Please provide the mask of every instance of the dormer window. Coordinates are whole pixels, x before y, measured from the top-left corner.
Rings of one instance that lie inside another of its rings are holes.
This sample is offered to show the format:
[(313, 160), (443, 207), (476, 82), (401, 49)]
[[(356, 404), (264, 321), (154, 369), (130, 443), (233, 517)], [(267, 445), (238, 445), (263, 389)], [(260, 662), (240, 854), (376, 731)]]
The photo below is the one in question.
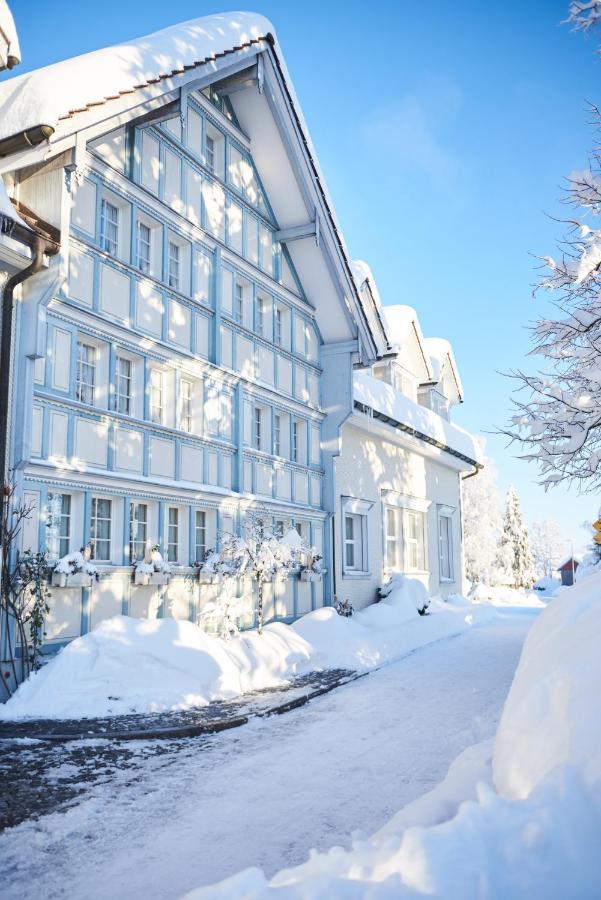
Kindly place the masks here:
[(101, 248), (111, 255), (116, 257), (118, 253), (119, 219), (119, 208), (104, 198), (101, 203), (101, 233), (100, 238)]

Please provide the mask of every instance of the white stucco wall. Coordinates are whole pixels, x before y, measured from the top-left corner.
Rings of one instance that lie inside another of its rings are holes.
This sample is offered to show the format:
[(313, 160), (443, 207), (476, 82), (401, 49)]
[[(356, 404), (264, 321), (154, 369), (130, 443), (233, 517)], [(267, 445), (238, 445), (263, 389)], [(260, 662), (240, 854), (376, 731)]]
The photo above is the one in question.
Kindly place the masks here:
[[(336, 499), (335, 522), (335, 558), (336, 594), (341, 599), (350, 598), (357, 610), (375, 600), (377, 588), (387, 574), (384, 570), (383, 491), (393, 491), (427, 503), (426, 520), (426, 571), (407, 573), (424, 581), (431, 594), (445, 596), (461, 589), (461, 541), (460, 474), (455, 465), (447, 463), (442, 453), (437, 461), (380, 435), (378, 427), (371, 432), (358, 428), (354, 420), (343, 427), (342, 452), (335, 460), (335, 483)], [(343, 496), (374, 503), (367, 515), (369, 574), (343, 574)], [(452, 508), (453, 581), (441, 582), (439, 575), (438, 511), (441, 504)]]

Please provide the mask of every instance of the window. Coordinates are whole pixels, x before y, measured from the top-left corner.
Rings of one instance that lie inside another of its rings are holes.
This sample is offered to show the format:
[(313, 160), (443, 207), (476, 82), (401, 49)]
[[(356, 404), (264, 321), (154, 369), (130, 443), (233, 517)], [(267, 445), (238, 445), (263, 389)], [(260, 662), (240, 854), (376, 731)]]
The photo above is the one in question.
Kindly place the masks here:
[(274, 343), (278, 346), (282, 346), (283, 338), (283, 316), (282, 309), (278, 306), (275, 310), (274, 337)]
[(206, 133), (205, 140), (205, 163), (210, 172), (215, 173), (215, 142), (213, 137)]
[(151, 421), (160, 424), (163, 422), (163, 372), (157, 369), (152, 369), (150, 377), (150, 415)]
[(100, 561), (109, 561), (111, 556), (111, 500), (107, 499), (92, 498), (91, 505), (91, 519), (90, 536), (91, 558)]
[(236, 283), (235, 288), (235, 318), (238, 323), (243, 324), (244, 320), (244, 298), (243, 287), (240, 283)]
[(274, 455), (281, 456), (281, 416), (278, 414), (274, 414)]
[(195, 559), (198, 563), (204, 561), (207, 549), (206, 536), (206, 515), (205, 511), (197, 510), (195, 520)]
[(151, 231), (149, 226), (142, 222), (137, 222), (137, 266), (140, 271), (146, 273), (150, 273), (151, 247)]
[(119, 208), (103, 198), (101, 205), (101, 229), (100, 240), (101, 248), (113, 256), (117, 256), (118, 246)]
[(167, 558), (169, 562), (177, 562), (179, 553), (179, 508), (170, 507), (168, 511), (168, 528), (167, 551)]
[(132, 365), (131, 360), (118, 356), (116, 359), (116, 374), (115, 379), (116, 383), (115, 404), (116, 411), (129, 416), (131, 412)]
[(265, 301), (263, 297), (259, 296), (257, 299), (257, 311), (256, 330), (258, 335), (262, 336), (264, 335), (265, 313)]
[(192, 391), (193, 389), (192, 382), (182, 379), (180, 385), (181, 407), (181, 413), (180, 424), (181, 430), (192, 433)]
[(262, 439), (262, 409), (256, 406), (254, 412), (254, 445), (256, 449), (261, 449)]
[(170, 287), (176, 290), (180, 290), (180, 245), (170, 241), (168, 251), (168, 283)]
[[(94, 403), (96, 365), (96, 348), (78, 340), (77, 349), (76, 397), (79, 402), (90, 404)], [(60, 365), (61, 361), (56, 360), (55, 363)]]
[(405, 568), (408, 570), (414, 570), (423, 571), (425, 567), (424, 528), (424, 513), (413, 510), (406, 510), (406, 563)]
[(285, 524), (283, 520), (276, 520), (274, 526), (274, 536), (279, 539), (283, 538), (285, 532), (284, 528), (284, 524)]
[(293, 421), (292, 428), (292, 450), (291, 457), (292, 461), (297, 462), (299, 461), (300, 447), (300, 423), (297, 421)]
[(452, 516), (440, 513), (438, 522), (439, 528), (439, 547), (440, 579), (449, 581), (453, 580), (452, 553)]
[(48, 498), (47, 547), (49, 558), (60, 558), (69, 553), (70, 545), (71, 519), (71, 496), (66, 494), (49, 493)]
[(344, 519), (344, 568), (347, 570), (360, 570), (363, 568), (362, 555), (362, 516), (355, 514), (345, 514)]
[(402, 570), (402, 510), (388, 507), (385, 510), (385, 568), (399, 571)]
[(148, 516), (148, 508), (146, 504), (132, 502), (130, 505), (129, 526), (129, 560), (132, 565), (136, 562), (143, 560), (145, 555), (147, 542)]

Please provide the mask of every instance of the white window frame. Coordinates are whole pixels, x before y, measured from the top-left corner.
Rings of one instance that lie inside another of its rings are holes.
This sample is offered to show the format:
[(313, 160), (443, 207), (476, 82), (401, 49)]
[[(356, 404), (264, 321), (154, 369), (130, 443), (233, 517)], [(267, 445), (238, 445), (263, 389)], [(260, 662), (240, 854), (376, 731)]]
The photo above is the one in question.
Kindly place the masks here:
[[(146, 274), (150, 274), (151, 270), (152, 248), (152, 236), (151, 227), (144, 221), (138, 219), (136, 226), (136, 263), (138, 270)], [(143, 228), (147, 233), (147, 240), (142, 238), (142, 232)], [(145, 255), (142, 254), (142, 247), (145, 247)]]
[(182, 248), (176, 241), (168, 240), (168, 283), (169, 287), (176, 291), (180, 292), (181, 288), (182, 254)]
[(265, 314), (265, 298), (258, 294), (256, 304), (256, 333), (260, 336), (264, 336)]
[(386, 571), (402, 571), (403, 563), (403, 509), (392, 506), (384, 506), (384, 567)]
[[(90, 524), (90, 539), (91, 559), (100, 562), (110, 562), (112, 557), (112, 520), (113, 506), (111, 498), (103, 497), (91, 497)], [(99, 523), (104, 523), (108, 521), (108, 537), (98, 537), (98, 529)], [(108, 545), (108, 556), (98, 556), (98, 544)], [(108, 503), (108, 515), (99, 515), (99, 504)]]
[(182, 378), (180, 382), (180, 429), (188, 433), (192, 433), (193, 429), (193, 403), (194, 383), (189, 379)]
[(106, 198), (101, 198), (100, 244), (102, 249), (113, 257), (118, 257), (119, 247), (119, 217), (120, 210), (118, 205)]
[[(453, 583), (455, 579), (454, 552), (454, 540), (453, 525), (455, 508), (446, 506), (438, 506), (438, 546), (439, 568), (439, 577), (441, 583)], [(446, 536), (447, 542), (448, 564), (448, 575), (444, 571), (444, 557), (443, 552), (444, 536)], [(443, 535), (442, 525), (444, 521), (446, 525), (446, 533)]]
[(237, 323), (243, 325), (244, 323), (244, 286), (238, 281), (236, 280), (234, 290), (234, 318)]
[(50, 559), (59, 559), (69, 553), (71, 540), (71, 526), (73, 511), (73, 503), (71, 494), (49, 492), (48, 497), (48, 511), (46, 545)]
[[(133, 376), (133, 361), (128, 357), (117, 354), (115, 361), (115, 410), (120, 413), (126, 415), (131, 415), (133, 395), (132, 396)], [(120, 367), (124, 364), (128, 373), (121, 372)], [(125, 390), (121, 389), (125, 386)]]
[[(178, 563), (179, 559), (180, 543), (180, 511), (179, 507), (168, 506), (167, 511), (167, 539), (166, 543), (167, 549), (167, 561), (171, 563)], [(175, 513), (174, 517), (171, 513)]]
[[(96, 387), (96, 379), (98, 356), (98, 348), (94, 345), (78, 338), (77, 345), (76, 388), (76, 398), (79, 402), (94, 406)], [(84, 359), (83, 350), (90, 351), (90, 358)], [(86, 390), (89, 391), (91, 399), (87, 398)], [(84, 380), (84, 373), (87, 377)]]
[[(164, 396), (165, 392), (164, 377), (164, 373), (161, 369), (155, 368), (151, 368), (149, 378), (149, 408), (150, 420), (156, 424), (164, 424)], [(158, 383), (154, 383), (156, 378)]]
[[(148, 504), (135, 501), (131, 501), (129, 513), (129, 559), (130, 565), (135, 565), (135, 563), (144, 559), (147, 545), (148, 536), (149, 514)], [(142, 510), (144, 511), (142, 516), (139, 515)]]
[[(405, 554), (405, 561), (404, 570), (407, 572), (422, 572), (426, 571), (426, 515), (424, 511), (413, 509), (406, 509), (404, 516), (404, 524), (405, 538), (404, 542)], [(421, 544), (419, 535), (414, 538), (411, 533), (412, 531), (410, 523), (414, 517), (420, 517), (416, 519), (421, 525)], [(412, 558), (414, 549), (415, 548), (416, 564)]]
[(281, 456), (281, 413), (274, 413), (273, 425), (274, 443), (273, 451), (275, 456)]
[(298, 419), (293, 419), (292, 424), (292, 430), (291, 451), (290, 455), (293, 462), (298, 463), (299, 459), (300, 442), (299, 425), (301, 425)]
[[(369, 557), (369, 513), (373, 506), (373, 502), (350, 497), (341, 497), (341, 519), (342, 569), (343, 577), (351, 577), (364, 578), (370, 576)], [(354, 557), (352, 565), (347, 564), (347, 547), (352, 544), (354, 551)], [(352, 520), (354, 532), (352, 538), (347, 537), (347, 519)]]
[(215, 140), (213, 136), (209, 134), (205, 132), (205, 166), (213, 175), (215, 172)]
[(207, 514), (205, 510), (196, 509), (195, 513), (194, 526), (194, 538), (195, 562), (203, 563), (206, 553), (207, 547)]
[(274, 327), (274, 344), (279, 347), (283, 347), (283, 310), (279, 304), (275, 306)]
[(262, 449), (263, 428), (263, 408), (255, 404), (253, 416), (253, 444), (254, 448), (260, 450)]

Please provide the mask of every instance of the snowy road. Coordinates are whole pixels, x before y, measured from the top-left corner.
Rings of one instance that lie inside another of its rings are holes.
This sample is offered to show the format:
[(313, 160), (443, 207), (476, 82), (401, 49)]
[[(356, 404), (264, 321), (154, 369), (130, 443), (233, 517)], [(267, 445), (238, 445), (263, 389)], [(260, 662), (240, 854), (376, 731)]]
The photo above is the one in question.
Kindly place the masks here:
[(5, 832), (0, 838), (0, 880), (3, 898), (66, 897), (71, 898), (175, 898), (193, 887), (217, 881), (248, 866), (261, 866), (268, 876), (285, 866), (301, 863), (313, 847), (323, 851), (336, 844), (347, 846), (352, 832), (372, 833), (403, 805), (423, 794), (443, 778), (450, 763), (463, 748), (492, 736), (517, 663), (525, 634), (533, 619), (524, 609), (506, 612), (499, 621), (427, 647), (394, 664), (283, 717), (260, 721), (226, 734), (184, 741), (163, 756), (147, 756), (145, 744), (136, 745), (137, 764), (93, 786), (77, 805)]

